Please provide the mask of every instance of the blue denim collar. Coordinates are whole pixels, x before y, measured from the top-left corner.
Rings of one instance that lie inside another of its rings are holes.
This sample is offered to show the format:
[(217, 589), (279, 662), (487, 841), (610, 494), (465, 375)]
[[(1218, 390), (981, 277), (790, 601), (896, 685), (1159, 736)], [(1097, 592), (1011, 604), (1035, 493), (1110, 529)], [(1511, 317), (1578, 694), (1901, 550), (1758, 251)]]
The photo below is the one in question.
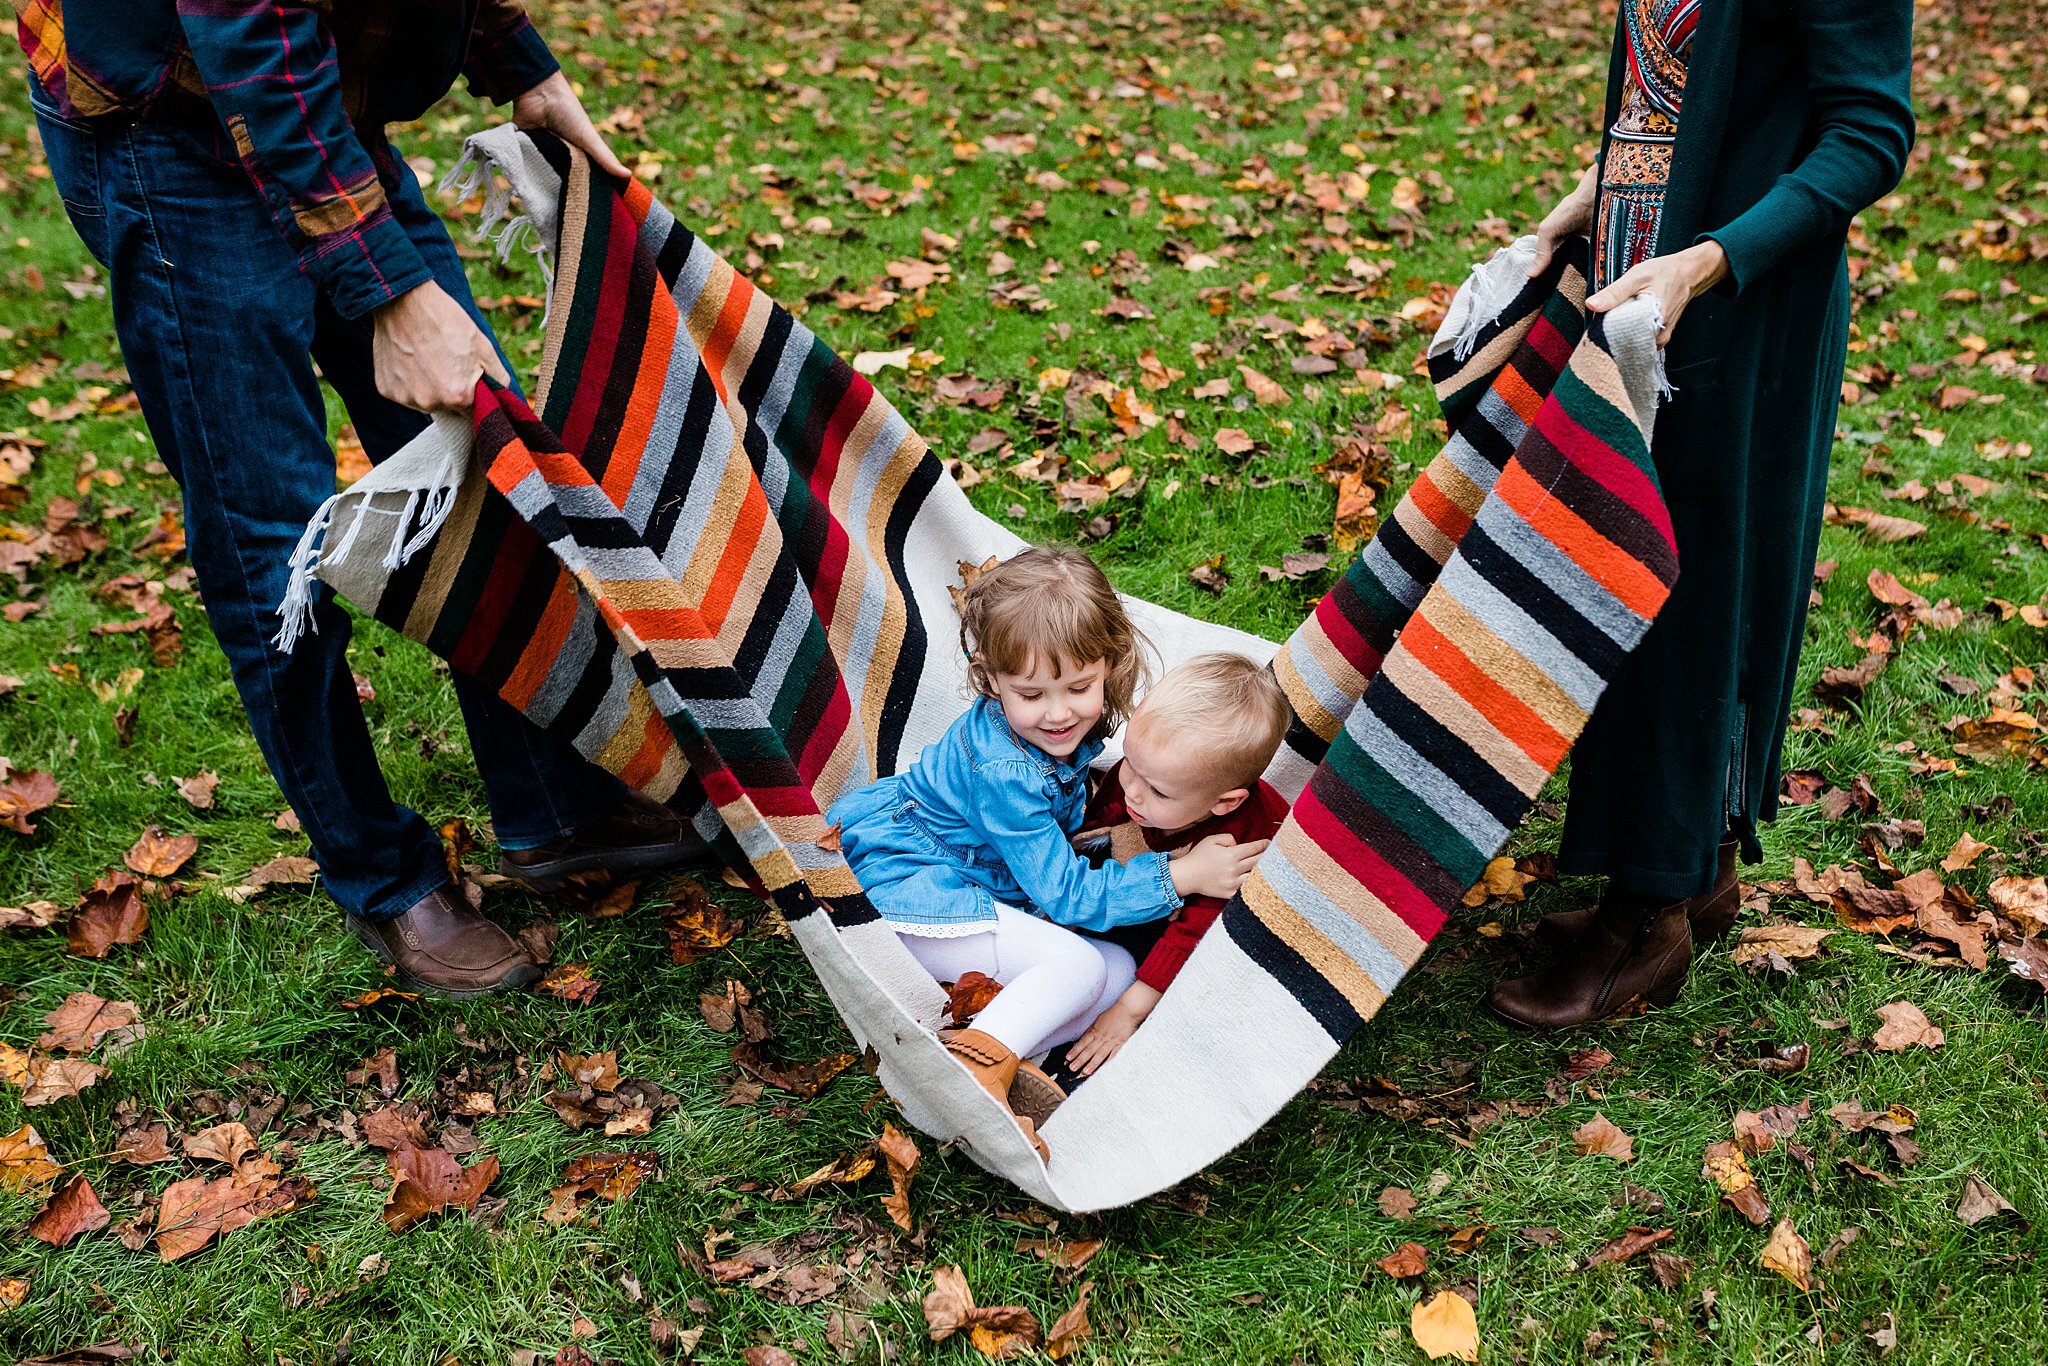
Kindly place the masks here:
[(999, 702), (995, 699), (984, 696), (977, 700), (976, 713), (978, 721), (1036, 765), (1042, 774), (1067, 789), (1084, 776), (1103, 750), (1105, 742), (1092, 736), (1081, 743), (1070, 757), (1064, 760), (1053, 757), (1018, 737), (1008, 724)]

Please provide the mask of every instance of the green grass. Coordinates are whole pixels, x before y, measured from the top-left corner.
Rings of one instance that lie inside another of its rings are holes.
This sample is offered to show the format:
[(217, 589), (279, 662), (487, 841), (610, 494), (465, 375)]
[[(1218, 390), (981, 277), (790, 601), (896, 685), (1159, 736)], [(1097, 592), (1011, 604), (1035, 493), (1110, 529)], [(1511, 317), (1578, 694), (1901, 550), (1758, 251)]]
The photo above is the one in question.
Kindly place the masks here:
[[(141, 636), (89, 634), (130, 614), (93, 596), (115, 574), (178, 569), (136, 549), (174, 495), (137, 416), (36, 417), (119, 365), (104, 290), (43, 175), (16, 77), (0, 104), (0, 427), (46, 440), (16, 500), (0, 489), (0, 537), (31, 535), (88, 466), (121, 474), (81, 500), (112, 545), (73, 568), (30, 571), (34, 616), (0, 627), (0, 755), (59, 775), (65, 796), (32, 839), (0, 832), (0, 905), (72, 900), (152, 822), (201, 837), (190, 893), (154, 902), (147, 940), (100, 963), (69, 956), (53, 931), (0, 936), (0, 1040), (25, 1048), (70, 991), (137, 1002), (149, 1032), (84, 1096), (32, 1111), (0, 1093), (0, 1133), (30, 1120), (125, 1221), (193, 1166), (113, 1167), (104, 1157), (136, 1114), (189, 1131), (276, 1100), (319, 1199), (167, 1269), (103, 1230), (59, 1251), (12, 1232), (0, 1246), (0, 1274), (30, 1280), (26, 1304), (0, 1316), (0, 1345), (28, 1355), (123, 1336), (188, 1363), (327, 1362), (477, 1364), (578, 1341), (599, 1361), (651, 1362), (654, 1317), (705, 1329), (697, 1359), (729, 1363), (763, 1342), (828, 1362), (827, 1314), (860, 1311), (849, 1359), (971, 1361), (968, 1345), (928, 1343), (918, 1305), (936, 1266), (961, 1264), (982, 1304), (1026, 1304), (1050, 1324), (1076, 1286), (1013, 1246), (1044, 1231), (1026, 1199), (926, 1141), (914, 1239), (878, 1227), (880, 1179), (783, 1201), (773, 1191), (876, 1135), (892, 1108), (857, 1069), (815, 1098), (725, 1108), (731, 1041), (703, 1025), (696, 996), (730, 976), (748, 983), (795, 1058), (847, 1042), (792, 944), (759, 929), (696, 965), (672, 967), (651, 912), (600, 921), (499, 891), (486, 905), (507, 922), (560, 917), (562, 959), (590, 962), (604, 989), (583, 1008), (535, 998), (342, 1010), (381, 978), (320, 895), (281, 891), (238, 906), (212, 888), (304, 843), (271, 825), (279, 808), (195, 596), (173, 590), (186, 648), (157, 668)], [(1144, 8), (570, 2), (535, 9), (622, 151), (660, 166), (654, 189), (845, 353), (911, 346), (943, 358), (879, 380), (940, 451), (977, 467), (976, 502), (1034, 538), (1086, 536), (1123, 587), (1177, 609), (1278, 636), (1297, 622), (1326, 579), (1270, 583), (1257, 570), (1329, 533), (1334, 497), (1317, 466), (1391, 397), (1410, 410), (1383, 508), (1433, 447), (1433, 415), (1403, 308), (1546, 210), (1594, 145), (1609, 22), (1586, 6), (1295, 3)], [(1477, 1009), (1485, 984), (1522, 961), (1518, 927), (1595, 889), (1570, 883), (1458, 916), (1409, 982), (1318, 1083), (1241, 1149), (1167, 1198), (1057, 1225), (1061, 1237), (1100, 1237), (1089, 1360), (1312, 1363), (1421, 1360), (1406, 1330), (1415, 1293), (1372, 1264), (1410, 1238), (1430, 1248), (1429, 1286), (1476, 1289), (1485, 1361), (1861, 1361), (1891, 1315), (1901, 1362), (2048, 1360), (2040, 1236), (2007, 1220), (1966, 1228), (1953, 1214), (1967, 1174), (1981, 1174), (2036, 1223), (2048, 1215), (2048, 1054), (2038, 990), (2010, 977), (1914, 962), (1846, 933), (1795, 976), (1753, 976), (1712, 954), (1673, 1010), (1532, 1042)], [(1856, 660), (1879, 615), (1863, 579), (1880, 568), (1968, 613), (1955, 630), (1916, 633), (1860, 704), (1793, 736), (1787, 764), (1872, 782), (1888, 815), (1926, 823), (1901, 872), (1932, 865), (1965, 830), (1997, 847), (1960, 885), (2048, 868), (2048, 784), (2016, 758), (1915, 776), (1917, 754), (1952, 755), (1943, 722), (1984, 708), (1937, 681), (2044, 664), (2044, 632), (1981, 609), (2048, 595), (2041, 354), (2048, 318), (2038, 207), (2048, 192), (2047, 74), (2028, 18), (1999, 5), (1922, 4), (1921, 145), (1903, 189), (1860, 221), (1855, 402), (1843, 409), (1835, 501), (1919, 518), (1928, 533), (1896, 546), (1832, 525), (1801, 677)], [(397, 1048), (404, 1096), (438, 1112), (441, 1081), (498, 1095), (476, 1136), (504, 1164), (489, 1217), (385, 1231), (381, 1163), (341, 1131), (375, 1101), (342, 1074), (382, 1046)], [(434, 819), (486, 820), (453, 696), (423, 650), (367, 625), (352, 650), (393, 791)], [(1737, 1110), (1806, 1099), (1811, 1173), (1782, 1148), (1753, 1160), (1760, 1183), (1816, 1250), (1859, 1228), (1810, 1297), (1757, 1265), (1765, 1235), (1718, 1206), (1699, 1164)], [(555, 1050), (618, 1049), (621, 1069), (679, 1098), (647, 1139), (571, 1133), (543, 1102), (538, 1071)], [(812, 1305), (710, 1283), (675, 1254), (713, 1229), (860, 1271)], [(660, 1153), (663, 1174), (591, 1224), (554, 1228), (538, 1212), (571, 1157), (634, 1146)], [(1767, 832), (1763, 878), (1860, 858), (1859, 820), (1801, 806)], [(957, 235), (950, 279), (871, 314), (834, 305), (920, 252), (920, 228)], [(1914, 1108), (1923, 1158), (1910, 1168), (1819, 1116), (1845, 1099)], [(1579, 1270), (1592, 1250), (1635, 1223), (1670, 1228), (1692, 1276), (1666, 1291), (1642, 1264)], [(1012, 466), (1044, 448), (1066, 459), (1065, 479), (1130, 465), (1134, 492), (1077, 515)], [(1098, 397), (1064, 412), (1046, 369), (1092, 370), (1154, 405), (1161, 423), (1125, 439)], [(1291, 373), (1305, 340), (1267, 317), (1367, 337), (1368, 381)], [(487, 114), (460, 94), (396, 138), (437, 175)], [(1949, 1031), (1945, 1049), (1892, 1055), (1851, 1048), (1902, 997)], [(1632, 1164), (1573, 1156), (1570, 1134), (1598, 1109), (1636, 1139)], [(471, 276), (484, 296), (538, 293), (538, 273), (477, 254)], [(964, 372), (1011, 390), (985, 412), (939, 399), (934, 376)], [(1431, 1103), (1407, 1121), (1350, 1104), (1374, 1077)], [(1811, 1066), (1782, 1078), (1745, 1065), (1763, 1043), (1810, 1043)], [(537, 315), (514, 304), (493, 313), (516, 358), (538, 354)], [(1365, 173), (1368, 196), (1327, 218), (1313, 178)], [(215, 810), (191, 811), (172, 781), (208, 768), (222, 776)], [(1238, 363), (1285, 383), (1290, 407), (1248, 405)], [(1598, 1045), (1616, 1062), (1581, 1083), (1560, 1079), (1571, 1054)], [(1559, 808), (1547, 804), (1516, 841), (1523, 853), (1553, 844)], [(994, 304), (1000, 281), (1038, 284), (1045, 311)], [(1186, 376), (1156, 393), (1138, 385), (1144, 349)], [(1417, 1192), (1413, 1220), (1383, 1217), (1375, 1198), (1389, 1184)], [(0, 1193), (0, 1228), (24, 1227), (39, 1200)], [(1214, 597), (1187, 576), (1219, 553), (1230, 584)], [(967, 454), (987, 426), (1014, 444), (1009, 456)], [(1118, 294), (1152, 313), (1129, 323), (1098, 314)], [(1230, 426), (1259, 443), (1239, 459), (1212, 444)], [(1467, 1121), (1472, 1101), (1516, 1103), (1490, 1126)], [(1937, 408), (1946, 383), (2001, 400)], [(1939, 491), (1959, 473), (1997, 480), (1996, 492)], [(1625, 1183), (1658, 1193), (1664, 1214), (1624, 1204)], [(1035, 151), (988, 151), (990, 135), (1025, 133)], [(1490, 1226), (1474, 1250), (1450, 1251), (1453, 1229)], [(100, 700), (127, 668), (143, 671), (131, 694)], [(1423, 197), (1412, 214), (1393, 208), (1404, 177)], [(1231, 398), (1191, 396), (1226, 375)], [(1172, 415), (1199, 449), (1169, 443)]]

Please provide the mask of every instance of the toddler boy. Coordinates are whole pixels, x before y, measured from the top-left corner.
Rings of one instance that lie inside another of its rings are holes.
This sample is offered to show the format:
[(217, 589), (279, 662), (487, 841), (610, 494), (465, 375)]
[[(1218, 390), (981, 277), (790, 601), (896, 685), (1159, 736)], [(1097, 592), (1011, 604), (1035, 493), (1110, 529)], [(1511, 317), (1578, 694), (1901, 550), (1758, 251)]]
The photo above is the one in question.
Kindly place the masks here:
[[(1242, 655), (1220, 652), (1195, 656), (1169, 671), (1145, 696), (1126, 727), (1123, 758), (1107, 775), (1091, 799), (1076, 844), (1085, 851), (1102, 847), (1119, 862), (1149, 850), (1169, 853), (1213, 835), (1226, 835), (1241, 843), (1272, 839), (1289, 812), (1287, 802), (1259, 776), (1271, 762), (1292, 715), (1283, 693), (1269, 669)], [(1223, 900), (1194, 895), (1171, 919), (1129, 929), (1120, 939), (1141, 959), (1136, 981), (1068, 1050), (1064, 1065), (1073, 1075), (1087, 1077), (1114, 1055), (1151, 1012), (1200, 939), (1224, 908)], [(1133, 945), (1131, 930), (1145, 937)]]

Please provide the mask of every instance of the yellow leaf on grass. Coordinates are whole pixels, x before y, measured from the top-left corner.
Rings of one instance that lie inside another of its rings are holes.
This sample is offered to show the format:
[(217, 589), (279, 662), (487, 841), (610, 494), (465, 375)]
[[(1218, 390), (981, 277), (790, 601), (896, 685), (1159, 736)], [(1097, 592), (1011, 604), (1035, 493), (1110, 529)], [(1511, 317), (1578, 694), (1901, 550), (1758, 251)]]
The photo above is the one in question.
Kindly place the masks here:
[(1418, 1302), (1411, 1312), (1411, 1333), (1420, 1349), (1433, 1360), (1449, 1356), (1461, 1361), (1475, 1362), (1479, 1361), (1479, 1338), (1475, 1312), (1470, 1303), (1457, 1293), (1445, 1290), (1425, 1302)]
[(1790, 1218), (1781, 1218), (1774, 1227), (1769, 1240), (1760, 1257), (1761, 1265), (1787, 1279), (1804, 1291), (1812, 1288), (1811, 1276), (1813, 1261), (1810, 1245), (1797, 1232)]

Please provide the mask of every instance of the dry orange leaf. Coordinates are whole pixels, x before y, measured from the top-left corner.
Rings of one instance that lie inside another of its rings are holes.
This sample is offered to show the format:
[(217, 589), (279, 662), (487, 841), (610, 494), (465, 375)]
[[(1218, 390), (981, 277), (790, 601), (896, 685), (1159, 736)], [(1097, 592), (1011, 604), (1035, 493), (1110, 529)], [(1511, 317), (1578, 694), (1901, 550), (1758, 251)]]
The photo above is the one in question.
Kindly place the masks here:
[(1081, 1286), (1075, 1302), (1055, 1323), (1045, 1343), (1046, 1354), (1055, 1360), (1062, 1359), (1076, 1351), (1093, 1331), (1086, 1313), (1094, 1283), (1086, 1280)]
[(1426, 1301), (1417, 1303), (1411, 1313), (1411, 1332), (1418, 1347), (1432, 1360), (1448, 1356), (1460, 1361), (1475, 1362), (1479, 1361), (1479, 1341), (1476, 1314), (1471, 1304), (1455, 1291), (1443, 1290)]
[(62, 1174), (63, 1167), (50, 1158), (44, 1141), (32, 1125), (25, 1124), (12, 1133), (0, 1137), (0, 1188), (19, 1195)]
[(206, 1247), (212, 1240), (270, 1215), (284, 1213), (314, 1199), (314, 1186), (301, 1176), (282, 1183), (273, 1177), (232, 1175), (211, 1179), (198, 1175), (172, 1184), (164, 1190), (157, 1217), (155, 1239), (161, 1263), (174, 1262)]
[(1760, 1228), (1769, 1220), (1769, 1208), (1761, 1190), (1756, 1184), (1743, 1152), (1735, 1142), (1724, 1140), (1710, 1145), (1705, 1153), (1702, 1175), (1714, 1182), (1723, 1193), (1723, 1200)]
[(1579, 1155), (1595, 1155), (1609, 1157), (1618, 1162), (1626, 1163), (1634, 1158), (1632, 1138), (1598, 1112), (1573, 1134), (1575, 1150)]
[(198, 843), (195, 835), (170, 835), (159, 826), (151, 825), (124, 856), (125, 866), (146, 877), (164, 878), (174, 875), (196, 854)]
[(876, 1144), (887, 1165), (892, 1187), (890, 1194), (881, 1198), (884, 1207), (898, 1227), (908, 1234), (914, 1227), (910, 1201), (910, 1190), (921, 1156), (915, 1141), (895, 1128), (893, 1123), (885, 1122), (884, 1129)]

